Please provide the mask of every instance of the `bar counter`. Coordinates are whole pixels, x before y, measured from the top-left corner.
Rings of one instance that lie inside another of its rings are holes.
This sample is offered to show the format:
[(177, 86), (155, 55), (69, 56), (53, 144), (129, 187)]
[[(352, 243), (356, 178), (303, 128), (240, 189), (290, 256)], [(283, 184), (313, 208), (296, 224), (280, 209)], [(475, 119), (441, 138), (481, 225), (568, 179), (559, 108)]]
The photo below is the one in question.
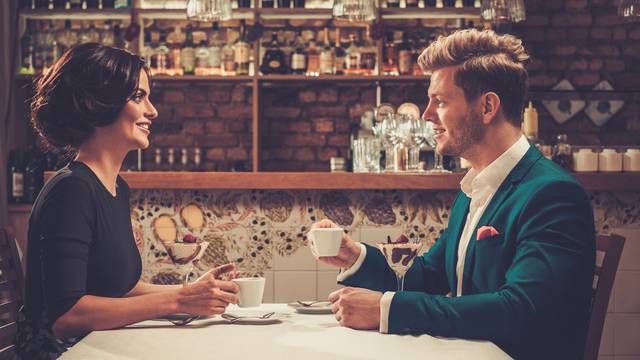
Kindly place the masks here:
[[(400, 174), (346, 173), (310, 172), (293, 173), (273, 172), (124, 172), (120, 174), (127, 182), (132, 189), (278, 189), (301, 190), (305, 189), (314, 190), (458, 190), (460, 181), (465, 173), (441, 174), (418, 174), (414, 173)], [(613, 191), (618, 190), (629, 191), (640, 190), (640, 173), (575, 173), (574, 175), (588, 191), (601, 190)], [(47, 179), (53, 174), (48, 172), (44, 175)]]

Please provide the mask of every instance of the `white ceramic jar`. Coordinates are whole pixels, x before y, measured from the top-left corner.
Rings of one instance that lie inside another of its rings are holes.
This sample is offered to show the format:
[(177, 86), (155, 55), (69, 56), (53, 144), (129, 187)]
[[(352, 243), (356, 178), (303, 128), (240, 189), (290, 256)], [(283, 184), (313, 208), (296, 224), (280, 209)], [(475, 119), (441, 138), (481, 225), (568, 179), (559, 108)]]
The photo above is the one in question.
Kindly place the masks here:
[(640, 149), (627, 149), (623, 156), (623, 170), (626, 172), (640, 172)]
[(594, 172), (598, 171), (598, 155), (592, 149), (588, 148), (583, 148), (573, 153), (574, 172)]
[(599, 171), (604, 172), (622, 172), (622, 154), (617, 152), (614, 148), (606, 148), (599, 154), (598, 165)]

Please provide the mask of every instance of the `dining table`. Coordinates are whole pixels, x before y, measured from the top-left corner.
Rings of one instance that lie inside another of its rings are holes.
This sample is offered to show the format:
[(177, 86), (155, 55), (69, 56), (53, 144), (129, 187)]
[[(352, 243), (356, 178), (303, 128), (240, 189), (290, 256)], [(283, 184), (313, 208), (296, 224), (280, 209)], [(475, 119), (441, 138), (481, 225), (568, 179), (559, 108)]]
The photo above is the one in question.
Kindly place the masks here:
[(462, 359), (489, 360), (512, 359), (507, 354), (492, 342), (430, 336), (426, 334), (406, 335), (384, 334), (376, 330), (356, 330), (340, 326), (332, 313), (310, 314), (297, 312), (307, 310), (293, 304), (264, 304), (254, 308), (240, 308), (235, 305), (228, 306), (225, 318), (217, 316), (195, 320), (183, 326), (175, 325), (166, 319), (148, 320), (117, 329), (91, 332), (62, 355), (62, 360), (91, 360), (167, 359), (176, 360), (199, 359), (228, 359), (232, 360), (249, 359), (255, 360), (284, 359), (326, 360), (333, 359), (355, 360), (396, 359)]

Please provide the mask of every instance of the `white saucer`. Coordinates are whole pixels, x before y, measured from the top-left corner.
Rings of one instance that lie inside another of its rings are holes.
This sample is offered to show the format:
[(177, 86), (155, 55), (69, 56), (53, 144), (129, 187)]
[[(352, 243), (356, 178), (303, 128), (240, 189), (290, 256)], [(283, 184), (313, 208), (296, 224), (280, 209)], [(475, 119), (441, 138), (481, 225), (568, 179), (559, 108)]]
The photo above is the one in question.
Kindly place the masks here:
[[(298, 313), (307, 314), (332, 314), (331, 307), (331, 303), (328, 301), (318, 302), (313, 304), (309, 306), (305, 306), (297, 302), (292, 302), (287, 304), (288, 306), (294, 308)], [(302, 301), (306, 303), (310, 303), (313, 301)]]

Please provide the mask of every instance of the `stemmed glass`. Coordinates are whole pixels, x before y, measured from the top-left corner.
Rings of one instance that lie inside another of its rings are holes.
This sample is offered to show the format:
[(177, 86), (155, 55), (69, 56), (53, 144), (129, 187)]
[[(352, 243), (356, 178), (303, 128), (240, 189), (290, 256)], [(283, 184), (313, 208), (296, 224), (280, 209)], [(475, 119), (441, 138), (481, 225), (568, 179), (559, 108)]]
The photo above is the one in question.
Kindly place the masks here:
[(396, 131), (398, 126), (398, 122), (393, 114), (386, 116), (383, 121), (375, 125), (373, 128), (374, 135), (379, 138), (384, 149), (386, 161), (384, 171), (393, 171), (395, 162), (394, 145), (397, 141)]
[[(172, 262), (178, 269), (178, 271), (181, 275), (182, 282), (182, 286), (185, 287), (189, 284), (189, 280), (196, 262), (200, 260), (209, 244), (210, 243), (206, 242), (194, 243), (174, 243), (169, 246), (167, 251)], [(176, 325), (186, 325), (194, 320), (198, 318), (198, 316), (190, 316), (181, 320), (169, 320)]]
[(405, 236), (406, 242), (391, 242), (389, 238), (388, 243), (382, 243), (378, 244), (378, 247), (385, 257), (389, 266), (395, 273), (397, 280), (397, 291), (403, 291), (404, 287), (404, 277), (409, 268), (411, 268), (414, 260), (421, 251), (423, 244), (418, 240), (414, 242), (409, 242)]
[(444, 169), (443, 164), (443, 156), (436, 151), (437, 142), (435, 139), (435, 131), (431, 122), (426, 121), (424, 131), (424, 138), (427, 143), (433, 148), (434, 152), (434, 168), (426, 172), (429, 173), (450, 173), (451, 171)]

